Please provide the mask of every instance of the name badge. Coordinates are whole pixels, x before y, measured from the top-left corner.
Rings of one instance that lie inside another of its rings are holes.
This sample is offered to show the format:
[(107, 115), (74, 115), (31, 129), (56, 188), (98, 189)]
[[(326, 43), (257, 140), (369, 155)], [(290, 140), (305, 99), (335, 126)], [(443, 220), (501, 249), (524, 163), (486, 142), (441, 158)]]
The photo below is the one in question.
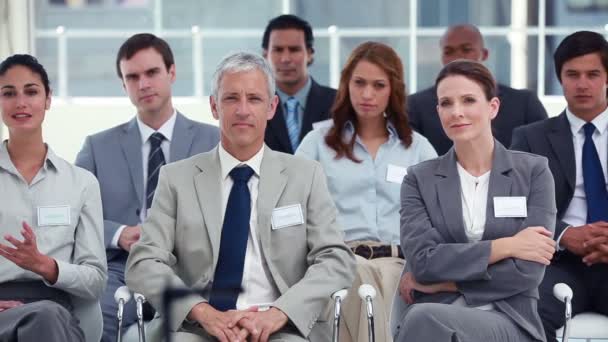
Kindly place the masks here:
[(300, 204), (296, 204), (277, 208), (275, 208), (272, 213), (272, 229), (275, 230), (292, 226), (299, 225), (304, 223), (302, 211)]
[(39, 206), (37, 209), (38, 225), (39, 227), (48, 226), (56, 226), (69, 225), (71, 224), (70, 213), (70, 205), (60, 205), (58, 206)]
[(388, 164), (387, 168), (386, 181), (398, 184), (402, 183), (403, 179), (407, 174), (407, 168), (402, 167), (391, 164)]
[(523, 217), (527, 217), (527, 210), (526, 197), (522, 196), (518, 196), (516, 197), (494, 197), (494, 213), (497, 218), (503, 217), (518, 218)]

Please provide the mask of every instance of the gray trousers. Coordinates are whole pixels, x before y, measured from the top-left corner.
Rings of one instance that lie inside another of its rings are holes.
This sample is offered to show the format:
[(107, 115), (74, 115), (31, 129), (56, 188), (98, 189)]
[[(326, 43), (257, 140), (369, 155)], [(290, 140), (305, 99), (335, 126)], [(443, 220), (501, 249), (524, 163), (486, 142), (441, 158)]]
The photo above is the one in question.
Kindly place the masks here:
[(477, 309), (447, 304), (425, 303), (412, 305), (405, 314), (403, 322), (394, 342), (419, 342), (423, 341), (444, 342), (531, 342), (535, 340), (505, 315), (496, 311), (485, 311)]
[(39, 341), (60, 342), (83, 342), (85, 339), (84, 334), (80, 328), (77, 321), (67, 309), (53, 301), (45, 300), (38, 301), (26, 304), (0, 312), (0, 341), (5, 342), (15, 341), (24, 342), (35, 342)]

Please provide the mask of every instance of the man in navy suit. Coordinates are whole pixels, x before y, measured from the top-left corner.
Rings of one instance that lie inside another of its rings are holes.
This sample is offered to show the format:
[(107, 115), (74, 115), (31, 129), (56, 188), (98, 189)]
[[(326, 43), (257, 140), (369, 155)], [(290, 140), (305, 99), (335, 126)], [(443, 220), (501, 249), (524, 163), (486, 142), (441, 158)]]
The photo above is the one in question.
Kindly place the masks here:
[[(495, 138), (505, 146), (510, 146), (513, 128), (547, 118), (547, 114), (542, 104), (534, 93), (528, 90), (518, 90), (498, 83), (498, 95), (501, 104), (498, 114), (492, 123), (493, 130)], [(452, 146), (452, 142), (444, 133), (436, 110), (437, 102), (436, 87), (433, 86), (408, 96), (408, 113), (411, 125), (429, 140), (439, 155), (445, 154)], [(466, 59), (481, 62), (485, 61), (489, 55), (489, 50), (485, 48), (483, 38), (477, 27), (469, 24), (451, 26), (440, 39), (441, 57), (443, 66), (456, 59)]]
[[(75, 163), (92, 172), (99, 180), (102, 198), (104, 222), (104, 236), (108, 265), (108, 284), (101, 300), (104, 323), (103, 341), (115, 341), (117, 332), (116, 318), (117, 306), (112, 296), (118, 287), (125, 285), (124, 273), (125, 265), (132, 244), (138, 240), (141, 232), (141, 224), (146, 218), (157, 183), (159, 170), (162, 165), (189, 157), (195, 154), (211, 150), (219, 142), (219, 132), (216, 127), (192, 121), (173, 108), (171, 96), (171, 88), (176, 76), (176, 70), (171, 49), (165, 41), (151, 34), (132, 35), (120, 48), (116, 60), (116, 70), (124, 88), (137, 111), (136, 117), (126, 123), (87, 137)], [(136, 322), (136, 312), (134, 302), (130, 301), (125, 309), (122, 323), (127, 326)]]
[(568, 107), (557, 117), (519, 128), (514, 131), (511, 148), (542, 155), (548, 158), (555, 183), (557, 214), (555, 236), (559, 250), (547, 270), (540, 289), (539, 312), (548, 342), (557, 342), (555, 330), (563, 326), (564, 304), (553, 297), (552, 291), (554, 284), (564, 282), (573, 289), (572, 310), (573, 315), (586, 311), (594, 311), (608, 316), (608, 221), (608, 166), (608, 42), (601, 34), (581, 30), (565, 38), (555, 51), (554, 59), (557, 76), (562, 86)]
[(314, 55), (314, 39), (312, 29), (309, 23), (294, 15), (281, 15), (271, 20), (266, 27), (263, 37), (262, 45), (264, 57), (269, 61), (276, 78), (277, 93), (280, 101), (275, 115), (268, 123), (265, 133), (265, 144), (273, 150), (293, 154), (302, 138), (312, 129), (313, 123), (331, 118), (330, 112), (336, 93), (335, 89), (329, 88), (318, 84), (308, 73), (308, 67), (313, 63)]

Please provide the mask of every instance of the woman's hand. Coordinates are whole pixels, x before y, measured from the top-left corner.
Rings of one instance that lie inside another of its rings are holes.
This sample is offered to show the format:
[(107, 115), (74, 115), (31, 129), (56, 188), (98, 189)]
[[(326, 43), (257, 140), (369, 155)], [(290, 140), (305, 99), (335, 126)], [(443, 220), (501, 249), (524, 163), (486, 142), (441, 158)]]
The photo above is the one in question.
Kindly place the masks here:
[(37, 246), (35, 233), (31, 227), (26, 222), (22, 222), (22, 227), (21, 234), (25, 240), (21, 241), (9, 234), (4, 236), (5, 240), (11, 243), (13, 247), (0, 243), (0, 255), (22, 268), (40, 275), (52, 285), (57, 281), (58, 273), (58, 267), (55, 260), (39, 252)]
[(425, 285), (418, 283), (411, 272), (406, 272), (402, 277), (400, 281), (399, 288), (399, 292), (404, 301), (409, 304), (413, 304), (415, 301), (413, 297), (413, 290), (429, 294), (432, 294), (440, 292), (458, 292), (457, 288), (454, 282), (445, 282)]
[(555, 242), (552, 238), (552, 232), (543, 227), (537, 226), (529, 227), (519, 232), (514, 236), (509, 239), (508, 250), (511, 257), (534, 262), (546, 265), (549, 265), (555, 251)]

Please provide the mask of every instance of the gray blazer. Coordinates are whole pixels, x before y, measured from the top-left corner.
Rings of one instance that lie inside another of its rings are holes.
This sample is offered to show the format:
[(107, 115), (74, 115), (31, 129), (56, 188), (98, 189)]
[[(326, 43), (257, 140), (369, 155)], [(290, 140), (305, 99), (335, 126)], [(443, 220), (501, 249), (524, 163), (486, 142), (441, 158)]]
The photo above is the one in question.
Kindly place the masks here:
[[(104, 226), (104, 237), (108, 261), (117, 260), (124, 264), (127, 257), (127, 252), (120, 249), (108, 248), (117, 229), (122, 225), (136, 225), (140, 223), (139, 212), (143, 206), (143, 173), (141, 143), (141, 137), (136, 118), (128, 122), (87, 137), (81, 150), (77, 156), (75, 164), (93, 173), (97, 178), (100, 184), (103, 208)], [(209, 151), (216, 146), (219, 140), (219, 131), (217, 127), (190, 120), (178, 112), (175, 123), (173, 138), (170, 147), (170, 162), (180, 160), (198, 153)]]
[[(522, 152), (509, 151), (496, 140), (489, 186), (485, 229), (481, 242), (469, 242), (464, 229), (461, 199), (461, 189), (456, 163), (456, 155), (453, 148), (441, 157), (410, 167), (402, 185), (401, 200), (401, 245), (407, 262), (404, 272), (412, 272), (415, 278), (422, 283), (432, 283), (450, 281), (455, 281), (460, 293), (440, 293), (431, 295), (415, 292), (416, 303), (434, 302), (450, 304), (462, 294), (468, 305), (477, 306), (493, 303), (496, 310), (502, 312), (538, 341), (545, 341), (542, 325), (537, 312), (538, 286), (543, 278), (545, 265), (513, 258), (506, 259), (492, 265), (488, 265), (491, 248), (491, 240), (512, 236), (530, 226), (542, 226), (550, 230), (554, 229), (556, 213), (553, 179), (546, 158)], [(497, 196), (525, 196), (527, 200), (527, 218), (495, 218), (493, 198)], [(393, 337), (397, 334), (404, 316), (407, 312), (407, 305), (397, 293), (394, 299), (391, 326)]]
[[(321, 313), (328, 303), (333, 292), (351, 286), (355, 270), (355, 257), (343, 241), (343, 233), (336, 221), (337, 212), (329, 193), (321, 166), (316, 162), (274, 151), (265, 147), (260, 173), (257, 207), (257, 231), (265, 262), (268, 267), (272, 281), (281, 296), (273, 304), (285, 313), (298, 332), (312, 341), (330, 341), (330, 327)], [(134, 291), (144, 294), (154, 307), (161, 310), (162, 294), (166, 285), (202, 289), (207, 293), (174, 302), (171, 312), (170, 329), (177, 332), (194, 304), (207, 301), (219, 255), (222, 223), (220, 166), (217, 148), (212, 151), (161, 168), (158, 185), (149, 216), (143, 226), (141, 239), (132, 247), (127, 264), (126, 283)], [(304, 224), (275, 230), (271, 229), (271, 217), (273, 209), (294, 204), (301, 204)]]

